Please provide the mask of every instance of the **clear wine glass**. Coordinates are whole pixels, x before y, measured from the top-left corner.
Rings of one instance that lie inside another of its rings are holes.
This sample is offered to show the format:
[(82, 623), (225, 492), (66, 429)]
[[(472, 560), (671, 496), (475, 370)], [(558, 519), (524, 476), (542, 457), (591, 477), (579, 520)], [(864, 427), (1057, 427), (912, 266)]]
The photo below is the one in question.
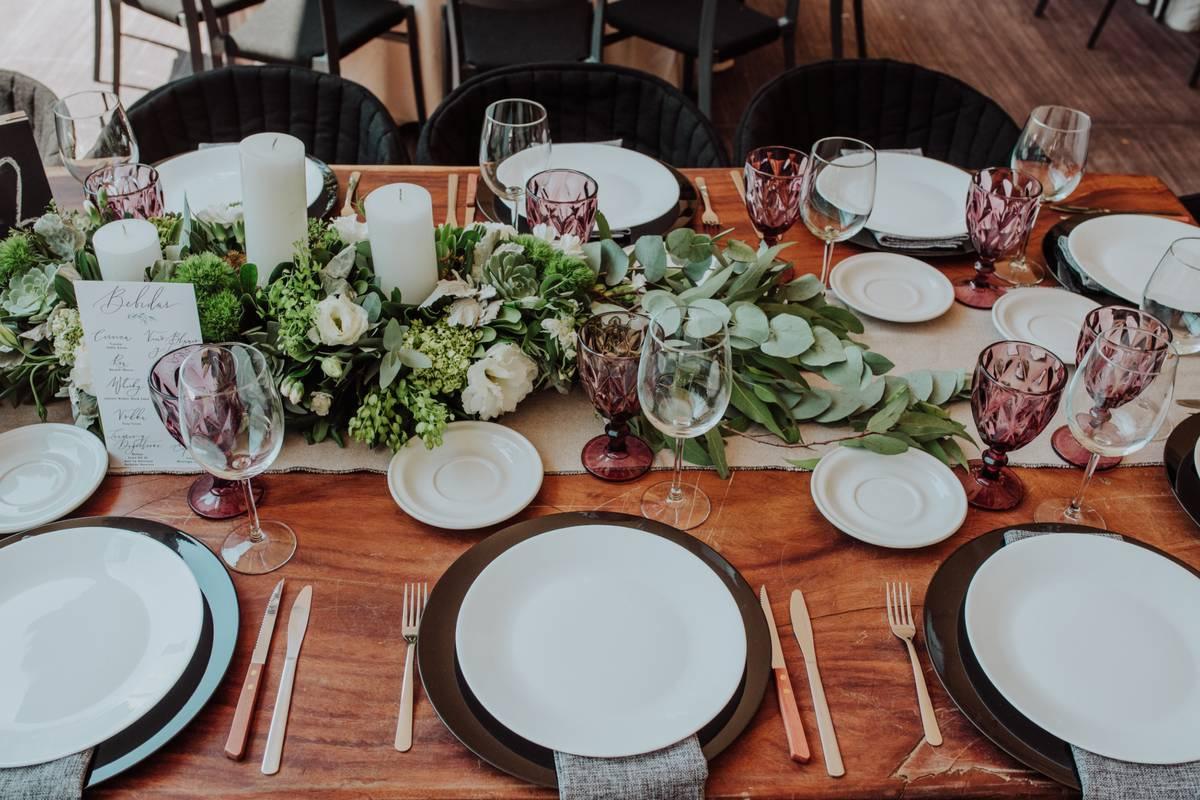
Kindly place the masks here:
[(747, 210), (751, 220), (761, 233), (767, 246), (774, 246), (799, 218), (806, 158), (802, 152), (784, 146), (768, 146), (754, 149), (747, 155), (744, 167), (744, 178)]
[(497, 196), (511, 203), (511, 225), (518, 226), (520, 205), (529, 179), (548, 167), (551, 149), (551, 139), (547, 112), (544, 106), (532, 100), (516, 98), (496, 101), (487, 106), (481, 135), (479, 160), (482, 177), (487, 185)]
[(69, 172), (82, 184), (92, 172), (104, 167), (138, 162), (139, 151), (136, 139), (124, 108), (115, 93), (104, 91), (84, 91), (67, 95), (56, 102), (53, 107), (57, 137), (62, 159)]
[[(1156, 267), (1145, 288), (1140, 306), (1144, 313), (1152, 315), (1170, 330), (1175, 351), (1182, 357), (1200, 352), (1200, 238), (1190, 237), (1174, 241)], [(1173, 407), (1155, 440), (1164, 439), (1189, 415)]]
[(272, 571), (286, 563), (296, 551), (297, 539), (293, 530), (283, 522), (259, 520), (249, 479), (264, 472), (276, 459), (284, 440), (283, 405), (266, 358), (257, 349), (245, 344), (204, 345), (191, 353), (180, 368), (180, 426), (191, 456), (207, 471), (220, 478), (242, 482), (249, 519), (229, 534), (221, 546), (221, 556), (232, 570), (247, 574), (260, 574)]
[[(1033, 108), (1010, 158), (1010, 167), (1039, 179), (1043, 189), (1042, 202), (1056, 202), (1066, 199), (1077, 187), (1083, 176), (1087, 158), (1091, 119), (1086, 113), (1062, 106), (1044, 105)], [(1028, 262), (1026, 253), (1029, 238), (1028, 234), (1014, 258), (996, 264), (996, 277), (1016, 286), (1032, 286), (1044, 280), (1046, 270), (1041, 264)]]
[(825, 243), (821, 276), (822, 284), (828, 286), (834, 243), (852, 238), (863, 228), (873, 209), (876, 183), (877, 162), (874, 148), (861, 140), (845, 137), (826, 137), (813, 144), (804, 175), (801, 193), (801, 217), (812, 234)]
[(1038, 507), (1034, 515), (1037, 522), (1056, 522), (1105, 527), (1104, 519), (1096, 509), (1084, 503), (1084, 496), (1101, 456), (1126, 456), (1139, 450), (1150, 442), (1166, 418), (1171, 403), (1178, 358), (1168, 337), (1145, 329), (1119, 326), (1099, 334), (1077, 369), (1065, 395), (1068, 424), (1077, 441), (1091, 452), (1081, 485), (1074, 498), (1048, 500)]
[(649, 486), (642, 498), (643, 516), (686, 530), (702, 524), (710, 514), (711, 502), (699, 486), (682, 486), (682, 450), (685, 439), (705, 434), (720, 422), (729, 404), (732, 386), (731, 349), (725, 320), (712, 312), (698, 307), (679, 308), (672, 306), (659, 312), (652, 320), (644, 340), (638, 374), (638, 393), (642, 412), (654, 427), (675, 439), (673, 479)]
[(1042, 190), (1040, 182), (1032, 176), (1009, 168), (995, 167), (977, 171), (971, 179), (966, 202), (966, 218), (968, 233), (977, 255), (974, 276), (955, 282), (955, 300), (973, 308), (990, 309), (1007, 290), (991, 281), (997, 262), (1006, 257), (1010, 257), (1022, 247), (1029, 236), (1037, 216)]

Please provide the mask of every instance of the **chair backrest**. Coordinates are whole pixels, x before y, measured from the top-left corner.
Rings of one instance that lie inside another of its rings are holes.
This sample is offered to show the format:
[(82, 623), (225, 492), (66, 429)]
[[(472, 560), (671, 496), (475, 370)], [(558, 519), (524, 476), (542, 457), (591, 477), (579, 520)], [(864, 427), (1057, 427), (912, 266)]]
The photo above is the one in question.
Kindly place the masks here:
[(142, 159), (151, 163), (197, 148), (201, 143), (236, 142), (253, 133), (268, 131), (286, 132), (304, 141), (308, 154), (329, 163), (362, 164), (401, 164), (409, 161), (393, 118), (380, 100), (364, 87), (340, 77), (293, 66), (272, 65), (268, 66), (232, 66), (182, 78), (151, 91), (129, 108), (128, 114), (138, 141)]
[(591, 0), (448, 0), (445, 7), (452, 73), (451, 86), (459, 85), (468, 66), (474, 75), (501, 65), (589, 59), (591, 53), (595, 12)]
[(58, 98), (53, 91), (38, 81), (19, 72), (0, 70), (0, 115), (22, 111), (29, 120), (44, 164), (57, 164), (59, 151), (53, 109)]
[(467, 81), (451, 93), (433, 113), (421, 134), (418, 150), (418, 163), (453, 165), (473, 164), (478, 162), (479, 140), (486, 107), (495, 100), (517, 97), (535, 100), (547, 108), (553, 142), (622, 141), (622, 145), (680, 167), (715, 167), (729, 163), (716, 130), (689, 98), (659, 78), (636, 70), (605, 64), (568, 62), (517, 66), (494, 70)]
[(997, 103), (956, 78), (912, 64), (888, 60), (831, 60), (802, 66), (778, 75), (755, 94), (743, 115), (735, 139), (735, 158), (741, 159), (753, 148), (766, 145), (788, 145), (807, 152), (814, 141), (827, 136), (842, 135), (861, 139), (880, 149), (921, 148), (925, 155), (968, 169), (1007, 164), (1021, 129)]

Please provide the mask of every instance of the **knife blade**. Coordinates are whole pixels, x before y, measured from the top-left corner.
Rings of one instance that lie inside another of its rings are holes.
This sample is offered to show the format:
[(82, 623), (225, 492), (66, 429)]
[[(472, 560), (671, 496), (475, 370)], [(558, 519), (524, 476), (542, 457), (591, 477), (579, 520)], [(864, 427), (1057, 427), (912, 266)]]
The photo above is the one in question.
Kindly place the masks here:
[(476, 208), (476, 199), (478, 175), (473, 173), (468, 175), (467, 179), (466, 200), (466, 207), (464, 217), (464, 226), (468, 226), (473, 225)]
[(790, 615), (793, 632), (803, 654), (827, 770), (828, 774), (833, 777), (839, 777), (846, 774), (832, 720), (824, 693), (816, 658), (810, 617), (803, 594), (799, 589), (792, 591), (790, 602)]
[(261, 675), (268, 656), (285, 580), (281, 579), (272, 592), (263, 617), (248, 671), (239, 698), (228, 739), (225, 745), (225, 755), (230, 759), (239, 760), (243, 757), (250, 722), (261, 683)]
[(312, 586), (307, 584), (299, 593), (293, 603), (288, 625), (287, 651), (269, 731), (261, 770), (263, 774), (276, 774), (279, 770), (283, 745), (285, 737), (296, 667), (300, 650), (306, 633), (311, 608)]
[(771, 643), (771, 667), (775, 678), (778, 702), (783, 721), (791, 759), (801, 763), (807, 763), (811, 757), (786, 665), (783, 658), (781, 644), (771, 608), (765, 585), (760, 587), (760, 603), (769, 628)]

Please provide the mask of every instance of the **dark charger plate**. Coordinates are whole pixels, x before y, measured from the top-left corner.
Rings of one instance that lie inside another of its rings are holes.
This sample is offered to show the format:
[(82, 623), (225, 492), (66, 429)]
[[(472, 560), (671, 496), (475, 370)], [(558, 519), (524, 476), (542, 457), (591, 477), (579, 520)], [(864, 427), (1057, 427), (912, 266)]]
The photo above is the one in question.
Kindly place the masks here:
[(1200, 414), (1194, 414), (1176, 426), (1166, 441), (1164, 452), (1164, 463), (1169, 484), (1179, 504), (1197, 526), (1200, 526), (1200, 476), (1197, 472), (1194, 456), (1194, 452), (1200, 437)]
[(888, 247), (880, 244), (870, 230), (864, 228), (848, 241), (869, 250), (904, 255), (920, 259), (950, 257), (959, 257), (972, 254), (976, 251), (969, 238), (957, 247), (949, 248), (931, 248), (917, 249)]
[(466, 747), (493, 766), (531, 783), (551, 787), (558, 786), (552, 751), (514, 734), (488, 713), (471, 692), (458, 666), (455, 644), (457, 618), (465, 594), (482, 570), (501, 554), (521, 542), (550, 531), (582, 525), (603, 524), (632, 528), (673, 541), (704, 561), (718, 575), (735, 599), (744, 623), (747, 640), (747, 665), (741, 683), (727, 706), (698, 733), (704, 754), (710, 761), (731, 744), (749, 724), (761, 704), (770, 671), (770, 635), (756, 594), (732, 565), (711, 548), (687, 534), (666, 525), (635, 516), (606, 512), (557, 514), (517, 523), (484, 539), (457, 559), (439, 580), (431, 594), (421, 622), (421, 635), (417, 644), (417, 659), (426, 695), (443, 723)]
[(1128, 301), (1102, 290), (1094, 290), (1085, 287), (1081, 276), (1065, 262), (1059, 251), (1059, 242), (1070, 235), (1072, 231), (1082, 223), (1101, 215), (1074, 215), (1052, 226), (1043, 239), (1042, 246), (1044, 262), (1049, 272), (1061, 287), (1073, 293), (1079, 294), (1103, 305), (1119, 304), (1129, 305)]
[(221, 561), (202, 543), (184, 532), (158, 522), (138, 518), (116, 517), (94, 517), (63, 520), (35, 528), (0, 540), (0, 549), (26, 538), (82, 525), (134, 531), (158, 541), (179, 555), (196, 578), (203, 598), (203, 620), (200, 638), (195, 652), (178, 681), (158, 703), (128, 728), (98, 745), (94, 754), (87, 786), (92, 787), (125, 771), (152, 755), (184, 728), (208, 702), (226, 673), (234, 651), (239, 628), (239, 605), (234, 587)]

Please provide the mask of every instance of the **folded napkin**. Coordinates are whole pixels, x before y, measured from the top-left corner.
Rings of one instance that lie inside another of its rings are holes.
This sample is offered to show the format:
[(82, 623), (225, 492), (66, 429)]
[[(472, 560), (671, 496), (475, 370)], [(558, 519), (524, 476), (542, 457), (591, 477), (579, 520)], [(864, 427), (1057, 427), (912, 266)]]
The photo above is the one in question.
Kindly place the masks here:
[(79, 753), (41, 764), (25, 767), (0, 769), (0, 800), (77, 800), (81, 797), (94, 749), (89, 749)]
[(1063, 236), (1058, 239), (1057, 246), (1060, 259), (1076, 276), (1081, 286), (1086, 290), (1098, 292), (1106, 292), (1107, 290), (1088, 276), (1074, 259), (1070, 252), (1067, 236)]
[(926, 239), (901, 236), (871, 231), (878, 244), (884, 247), (900, 250), (958, 249), (966, 243), (968, 237)]
[(563, 800), (688, 800), (703, 800), (708, 767), (697, 737), (693, 735), (673, 745), (651, 753), (620, 758), (595, 758), (554, 752), (560, 796)]
[[(1072, 744), (1070, 745), (1080, 779), (1084, 800), (1195, 800), (1200, 797), (1200, 761), (1171, 765), (1141, 764), (1113, 759), (1090, 752)], [(1009, 531), (1004, 538), (1006, 544), (1045, 533), (1030, 531)], [(1118, 534), (1094, 534), (1108, 538), (1123, 539)]]

